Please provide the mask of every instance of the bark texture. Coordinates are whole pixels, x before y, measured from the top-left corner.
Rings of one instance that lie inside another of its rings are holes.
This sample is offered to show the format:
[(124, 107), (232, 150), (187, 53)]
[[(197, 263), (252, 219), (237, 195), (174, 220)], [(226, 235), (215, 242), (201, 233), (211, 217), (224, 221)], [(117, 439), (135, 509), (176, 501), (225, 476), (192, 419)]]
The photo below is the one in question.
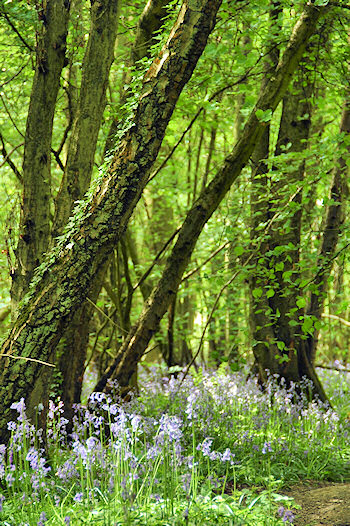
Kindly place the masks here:
[(20, 232), (18, 244), (15, 252), (16, 260), (16, 267), (12, 275), (11, 297), (14, 311), (28, 288), (34, 270), (41, 262), (44, 254), (48, 248), (50, 236), (51, 167), (51, 145), (53, 120), (62, 69), (65, 64), (66, 41), (69, 12), (69, 2), (65, 0), (47, 0), (39, 12), (40, 26), (37, 36), (36, 59), (36, 68), (32, 88), (26, 126), (23, 167), (23, 195), (19, 228)]
[[(83, 64), (82, 86), (80, 99), (69, 145), (69, 151), (65, 173), (56, 202), (56, 213), (53, 230), (54, 236), (61, 232), (74, 207), (74, 201), (82, 199), (89, 186), (92, 172), (98, 134), (103, 113), (108, 76), (113, 57), (113, 51), (117, 28), (119, 4), (116, 0), (109, 0), (101, 12), (101, 4), (94, 3), (91, 10), (91, 25), (89, 41)], [(78, 310), (60, 342), (58, 353), (62, 381), (60, 396), (64, 404), (66, 418), (70, 419), (73, 413), (72, 404), (80, 402), (82, 379), (89, 337), (89, 326), (94, 311), (87, 300)], [(155, 32), (160, 28), (165, 12), (165, 1), (154, 0), (147, 4), (139, 20), (136, 39), (131, 52), (131, 64), (145, 56), (149, 50)], [(96, 304), (102, 285), (103, 279), (97, 276), (88, 299)], [(113, 121), (107, 141), (106, 149), (111, 149), (115, 142), (116, 122)], [(106, 276), (108, 261), (99, 272), (99, 276)]]
[(74, 121), (69, 142), (67, 160), (64, 174), (55, 205), (56, 210), (52, 232), (53, 237), (57, 237), (61, 232), (72, 212), (76, 201), (81, 199), (89, 188), (92, 172), (98, 135), (106, 102), (106, 91), (110, 70), (114, 57), (114, 49), (118, 24), (120, 0), (109, 0), (104, 2), (96, 1), (92, 3), (91, 12), (91, 23), (89, 37), (82, 67), (82, 76), (80, 93)]
[[(134, 66), (138, 60), (150, 55), (151, 46), (155, 44), (155, 35), (160, 28), (167, 13), (166, 7), (168, 3), (168, 0), (149, 0), (144, 9), (139, 20), (134, 43), (131, 50), (130, 62), (129, 66)], [(120, 117), (118, 114), (111, 124), (105, 146), (105, 152), (112, 151), (115, 145), (115, 136), (118, 130), (120, 123)], [(121, 96), (120, 106), (124, 104), (127, 94), (125, 90)], [(123, 84), (128, 84), (130, 80), (130, 74), (126, 74), (125, 83)]]
[(103, 390), (109, 378), (114, 375), (122, 388), (128, 386), (130, 377), (137, 363), (145, 350), (152, 336), (158, 328), (161, 319), (165, 313), (175, 295), (184, 272), (189, 262), (197, 240), (204, 226), (218, 206), (249, 159), (262, 136), (265, 128), (265, 123), (258, 120), (255, 112), (259, 109), (274, 111), (282, 98), (307, 44), (309, 38), (315, 30), (318, 19), (325, 10), (307, 6), (295, 27), (286, 49), (273, 75), (265, 82), (256, 105), (243, 129), (242, 133), (232, 152), (225, 160), (222, 167), (209, 185), (205, 188), (188, 213), (178, 235), (178, 238), (168, 259), (162, 276), (157, 286), (152, 292), (137, 323), (133, 328), (118, 354), (114, 362), (96, 386), (95, 390)]
[[(89, 38), (83, 62), (80, 93), (74, 114), (74, 120), (68, 146), (68, 152), (65, 170), (55, 204), (55, 214), (51, 236), (55, 238), (60, 235), (72, 212), (76, 202), (82, 199), (89, 187), (92, 175), (97, 141), (106, 102), (106, 92), (110, 70), (114, 57), (114, 53), (118, 24), (120, 4), (120, 0), (109, 0), (104, 2), (98, 1), (92, 2)], [(89, 338), (89, 321), (93, 313), (93, 309), (90, 303), (86, 302), (76, 313), (66, 332), (61, 339), (58, 351), (58, 366), (61, 373), (61, 385), (59, 391), (60, 396), (64, 404), (66, 418), (70, 419), (72, 415), (72, 404), (80, 402), (81, 386), (87, 347)], [(98, 282), (97, 275), (90, 294), (91, 301), (96, 302), (102, 285), (102, 281)], [(47, 397), (45, 393), (39, 394), (44, 401)]]
[(0, 438), (2, 442), (8, 439), (7, 423), (11, 417), (11, 404), (22, 397), (27, 398), (34, 383), (38, 381), (43, 370), (42, 364), (35, 362), (27, 363), (25, 358), (49, 360), (64, 330), (73, 317), (75, 311), (85, 299), (95, 278), (97, 271), (104, 262), (124, 231), (134, 208), (140, 198), (159, 150), (168, 123), (182, 89), (190, 77), (205, 47), (208, 36), (213, 28), (221, 0), (187, 0), (181, 7), (178, 18), (162, 51), (151, 66), (144, 79), (143, 89), (135, 112), (132, 127), (126, 131), (117, 148), (107, 173), (101, 181), (90, 199), (81, 205), (66, 234), (39, 270), (10, 333), (2, 348), (2, 354), (19, 355), (24, 359), (12, 360), (7, 356), (1, 356), (0, 392), (1, 396)]

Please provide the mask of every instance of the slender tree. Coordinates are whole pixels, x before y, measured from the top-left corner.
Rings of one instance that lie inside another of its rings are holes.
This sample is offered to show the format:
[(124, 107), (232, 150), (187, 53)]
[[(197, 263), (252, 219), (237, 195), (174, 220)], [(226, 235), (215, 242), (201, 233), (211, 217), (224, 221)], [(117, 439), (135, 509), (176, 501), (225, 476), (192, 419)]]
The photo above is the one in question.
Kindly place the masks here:
[(53, 121), (62, 70), (65, 64), (66, 41), (68, 24), (70, 3), (66, 0), (47, 0), (38, 11), (39, 21), (39, 27), (37, 33), (36, 62), (26, 126), (22, 176), (23, 192), (19, 230), (20, 234), (17, 247), (15, 251), (16, 261), (12, 274), (11, 299), (15, 310), (19, 301), (27, 291), (35, 268), (42, 262), (43, 256), (49, 247), (50, 237), (51, 166), (51, 149)]

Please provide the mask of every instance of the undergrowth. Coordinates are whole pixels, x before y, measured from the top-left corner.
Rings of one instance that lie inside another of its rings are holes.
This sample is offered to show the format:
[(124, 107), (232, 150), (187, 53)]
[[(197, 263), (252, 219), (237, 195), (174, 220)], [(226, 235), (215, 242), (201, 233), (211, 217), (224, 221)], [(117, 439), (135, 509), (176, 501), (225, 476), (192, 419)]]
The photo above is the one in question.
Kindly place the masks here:
[(297, 397), (293, 385), (287, 388), (272, 377), (263, 391), (254, 379), (221, 368), (217, 371), (201, 371), (186, 378), (160, 375), (158, 367), (141, 378), (140, 394), (127, 403), (101, 393), (93, 393), (87, 404), (76, 407), (72, 434), (67, 435), (63, 404), (50, 402), (46, 438), (26, 419), (24, 400), (12, 405), (17, 418), (9, 424), (11, 440), (8, 446), (0, 445), (0, 522), (1, 526), (84, 525), (116, 526), (121, 525), (229, 525), (274, 526), (293, 522), (292, 503), (281, 491), (283, 487), (304, 479), (341, 481), (350, 480), (350, 427), (346, 416), (349, 409), (344, 405), (346, 385), (345, 378), (332, 383), (328, 377), (333, 409), (317, 402), (307, 403), (308, 383), (304, 384), (305, 397)]

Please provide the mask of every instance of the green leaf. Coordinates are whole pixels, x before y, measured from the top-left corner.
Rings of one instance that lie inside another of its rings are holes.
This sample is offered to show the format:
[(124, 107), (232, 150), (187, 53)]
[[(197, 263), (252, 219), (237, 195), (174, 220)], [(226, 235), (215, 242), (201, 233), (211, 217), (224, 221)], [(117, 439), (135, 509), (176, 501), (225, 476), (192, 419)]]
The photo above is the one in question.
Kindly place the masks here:
[(283, 351), (284, 350), (286, 346), (284, 342), (282, 341), (277, 341), (277, 343), (276, 343), (279, 350)]
[(275, 295), (275, 291), (272, 289), (268, 289), (266, 295), (267, 298), (273, 297)]
[(268, 122), (271, 120), (272, 116), (272, 111), (271, 109), (263, 110), (260, 109), (256, 110), (256, 116), (260, 122)]
[(253, 297), (257, 299), (261, 297), (263, 292), (262, 288), (257, 288), (253, 289), (252, 293)]
[(301, 297), (296, 300), (296, 305), (300, 308), (304, 308), (306, 305), (306, 300), (303, 298)]
[(237, 246), (236, 248), (235, 246), (234, 252), (236, 256), (241, 256), (244, 252), (244, 248), (241, 246)]

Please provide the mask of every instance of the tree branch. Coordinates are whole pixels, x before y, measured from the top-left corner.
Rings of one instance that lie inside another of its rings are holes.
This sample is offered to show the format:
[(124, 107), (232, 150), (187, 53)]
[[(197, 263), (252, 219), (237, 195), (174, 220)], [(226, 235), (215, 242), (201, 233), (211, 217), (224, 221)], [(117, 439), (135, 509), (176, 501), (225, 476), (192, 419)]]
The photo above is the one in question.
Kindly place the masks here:
[(1, 6), (1, 13), (6, 20), (8, 24), (11, 28), (17, 35), (21, 41), (30, 52), (34, 52), (34, 50), (24, 38), (20, 33), (13, 23), (10, 19), (8, 15), (4, 10), (3, 6)]
[(4, 159), (3, 163), (0, 165), (0, 169), (6, 162), (8, 164), (14, 173), (20, 183), (22, 184), (23, 182), (22, 174), (20, 172), (13, 161), (12, 161), (10, 157), (13, 152), (23, 145), (23, 143), (20, 144), (15, 147), (8, 153), (6, 149), (4, 140), (2, 135), (0, 131), (0, 140), (2, 145), (1, 149), (1, 153)]

